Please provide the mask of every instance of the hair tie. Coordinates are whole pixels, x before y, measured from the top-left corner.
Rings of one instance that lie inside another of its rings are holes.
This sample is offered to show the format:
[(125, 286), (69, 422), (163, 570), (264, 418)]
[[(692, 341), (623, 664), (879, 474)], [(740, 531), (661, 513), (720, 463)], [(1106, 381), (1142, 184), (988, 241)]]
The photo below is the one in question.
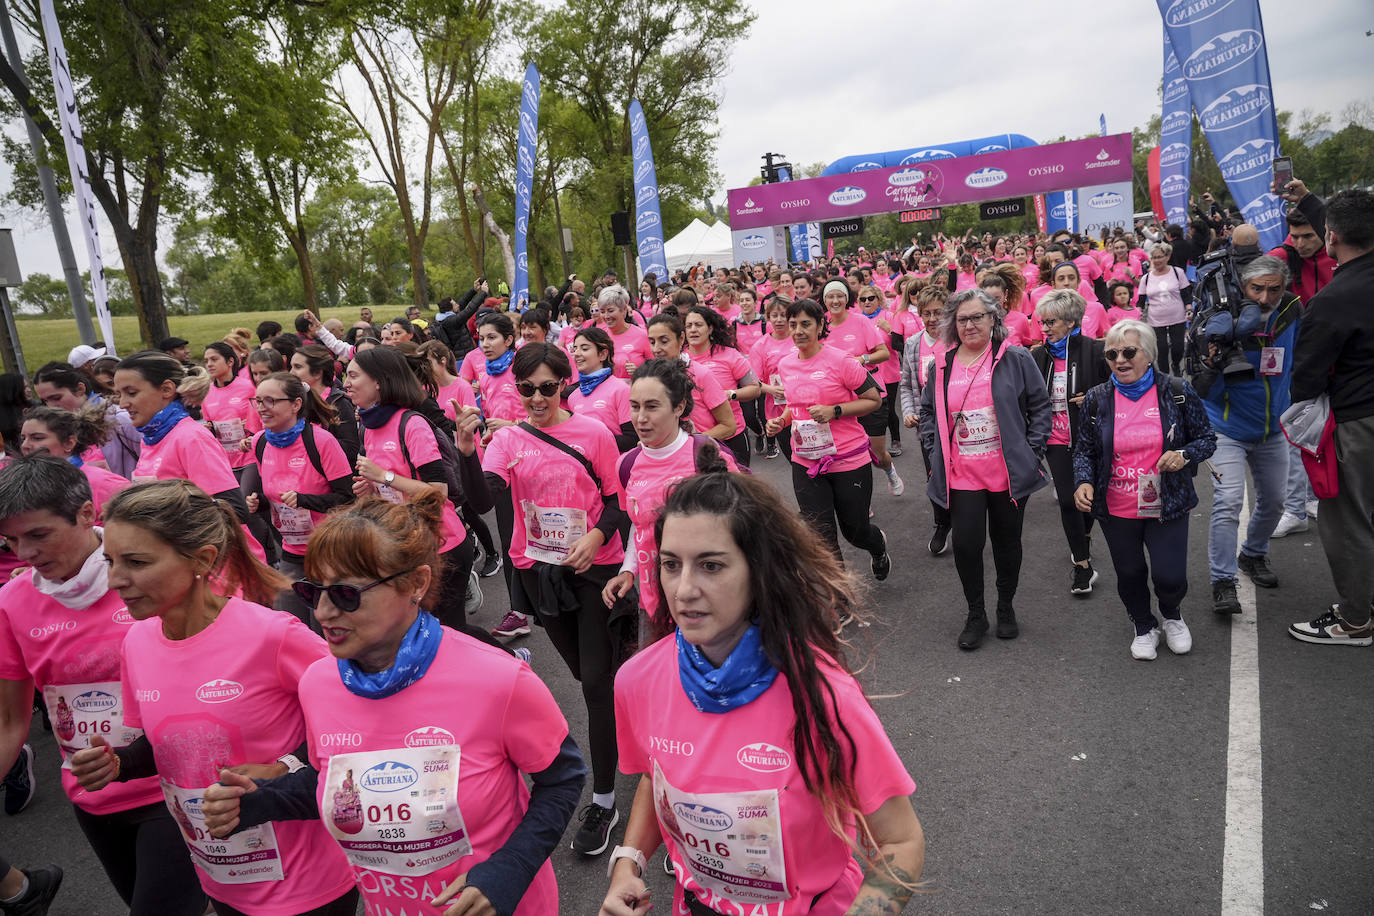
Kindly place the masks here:
[(822, 291), (822, 296), (828, 294), (833, 288), (843, 293), (848, 298), (850, 294), (850, 289), (846, 281), (838, 280), (832, 280), (826, 283)]

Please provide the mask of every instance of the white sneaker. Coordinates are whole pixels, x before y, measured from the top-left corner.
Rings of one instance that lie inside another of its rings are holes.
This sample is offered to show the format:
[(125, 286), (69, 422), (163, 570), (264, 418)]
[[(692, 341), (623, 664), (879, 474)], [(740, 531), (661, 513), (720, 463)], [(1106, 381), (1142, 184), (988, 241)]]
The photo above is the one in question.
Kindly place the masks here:
[(1305, 507), (1306, 513), (1309, 519), (1316, 518), (1318, 517), (1319, 501), (1315, 499), (1306, 502)]
[(894, 465), (885, 471), (888, 481), (890, 491), (893, 496), (901, 496), (904, 491), (904, 483), (898, 474)]
[(1164, 636), (1167, 646), (1175, 655), (1187, 654), (1192, 648), (1192, 641), (1190, 632), (1186, 624), (1181, 619), (1173, 620), (1165, 618), (1162, 625)]
[(1159, 643), (1161, 632), (1159, 628), (1154, 628), (1146, 634), (1136, 636), (1133, 640), (1130, 647), (1132, 658), (1139, 660), (1154, 660), (1157, 656), (1157, 647)]
[(1285, 511), (1270, 538), (1280, 538), (1296, 532), (1306, 532), (1309, 528), (1309, 521), (1305, 518), (1300, 518)]

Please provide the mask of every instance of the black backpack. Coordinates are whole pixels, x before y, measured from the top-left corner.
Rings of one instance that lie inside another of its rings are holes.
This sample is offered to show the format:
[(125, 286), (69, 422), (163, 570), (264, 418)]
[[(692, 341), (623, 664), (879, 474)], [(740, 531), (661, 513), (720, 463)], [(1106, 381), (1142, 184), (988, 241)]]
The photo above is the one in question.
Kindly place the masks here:
[[(314, 424), (307, 422), (304, 427), (301, 436), (309, 461), (317, 473), (328, 483), (329, 479), (323, 470), (321, 457), (314, 437), (313, 430)], [(255, 444), (255, 456), (260, 467), (264, 459), (267, 442), (265, 434), (259, 436)]]
[(407, 424), (412, 416), (417, 417), (429, 427), (434, 435), (440, 453), (448, 491), (448, 500), (456, 507), (461, 507), (465, 501), (463, 490), (458, 478), (458, 464), (462, 457), (453, 438), (437, 427), (421, 412), (408, 409), (402, 412), (398, 428), (398, 436), (403, 456), (410, 468), (413, 479), (418, 479), (418, 471), (409, 453), (405, 437)]

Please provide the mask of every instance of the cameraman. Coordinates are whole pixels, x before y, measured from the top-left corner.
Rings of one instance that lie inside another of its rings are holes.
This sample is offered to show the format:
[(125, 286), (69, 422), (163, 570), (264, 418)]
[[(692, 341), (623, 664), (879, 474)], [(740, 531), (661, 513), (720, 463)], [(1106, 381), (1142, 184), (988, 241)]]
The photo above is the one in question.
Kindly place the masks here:
[[(1279, 583), (1267, 559), (1270, 537), (1282, 513), (1287, 484), (1288, 448), (1278, 420), (1290, 404), (1289, 389), (1302, 303), (1288, 289), (1290, 279), (1286, 263), (1275, 256), (1257, 256), (1238, 268), (1242, 298), (1259, 306), (1263, 329), (1223, 348), (1212, 342), (1193, 380), (1217, 435), (1217, 446), (1211, 460), (1220, 480), (1215, 486), (1209, 540), (1209, 562), (1215, 612), (1235, 615), (1241, 611), (1235, 585), (1238, 567), (1259, 587), (1274, 588)], [(1239, 514), (1244, 496), (1247, 463), (1255, 483), (1255, 507), (1239, 557), (1236, 553)], [(1242, 355), (1251, 371), (1235, 371)]]

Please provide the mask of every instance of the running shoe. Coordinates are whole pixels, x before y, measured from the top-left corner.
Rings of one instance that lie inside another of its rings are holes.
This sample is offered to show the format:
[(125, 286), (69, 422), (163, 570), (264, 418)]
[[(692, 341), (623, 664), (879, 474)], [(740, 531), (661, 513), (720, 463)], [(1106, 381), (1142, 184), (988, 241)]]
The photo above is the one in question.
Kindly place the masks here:
[(1319, 645), (1338, 645), (1369, 646), (1374, 643), (1374, 623), (1367, 623), (1360, 627), (1353, 626), (1346, 622), (1339, 612), (1339, 605), (1332, 604), (1326, 613), (1312, 621), (1293, 623), (1288, 629), (1289, 635), (1298, 640)]
[(1177, 655), (1186, 654), (1191, 650), (1192, 646), (1191, 634), (1186, 624), (1180, 619), (1171, 619), (1165, 618), (1162, 624), (1164, 639), (1170, 651)]
[(897, 472), (895, 465), (885, 471), (890, 491), (893, 496), (901, 496), (904, 492), (904, 484)]
[(15, 762), (3, 780), (3, 787), (5, 791), (4, 810), (7, 815), (17, 815), (29, 805), (36, 792), (33, 774), (34, 753), (30, 744), (24, 744)]
[(49, 906), (59, 890), (63, 877), (63, 870), (54, 864), (45, 867), (22, 871), (29, 883), (28, 889), (19, 900), (9, 903), (0, 903), (0, 912), (8, 916), (46, 916), (49, 911)]
[(1132, 657), (1137, 660), (1154, 660), (1157, 656), (1157, 649), (1160, 639), (1161, 632), (1159, 628), (1154, 628), (1145, 634), (1137, 635), (1133, 640), (1130, 647)]
[(1305, 518), (1301, 518), (1285, 511), (1270, 538), (1281, 538), (1293, 533), (1305, 532), (1309, 530), (1309, 521)]
[(778, 457), (780, 453), (780, 449), (775, 440), (770, 438), (763, 456), (767, 459), (772, 459)]
[(894, 442), (889, 448), (889, 455), (892, 457), (899, 457), (904, 453), (900, 443)]
[(1212, 583), (1212, 589), (1214, 605), (1214, 611), (1219, 614), (1239, 614), (1243, 612), (1238, 598), (1236, 581), (1233, 579), (1217, 580)]
[(874, 576), (877, 581), (882, 581), (889, 577), (891, 566), (891, 559), (888, 551), (886, 533), (879, 531), (883, 541), (883, 551), (881, 555), (872, 557), (872, 571)]
[(1267, 588), (1274, 588), (1278, 586), (1279, 581), (1268, 561), (1267, 555), (1253, 557), (1240, 552), (1238, 556), (1238, 569), (1249, 577), (1256, 586)]
[(494, 637), (511, 637), (531, 634), (531, 628), (527, 616), (511, 610), (505, 616), (501, 622), (490, 632)]
[(934, 556), (939, 556), (945, 553), (948, 548), (948, 541), (951, 530), (950, 526), (937, 524), (928, 545), (929, 552)]
[(603, 853), (610, 843), (610, 833), (619, 821), (618, 811), (613, 808), (606, 808), (594, 802), (584, 806), (579, 816), (581, 824), (571, 843), (571, 849), (584, 855), (591, 856)]
[(484, 561), (478, 574), (483, 578), (488, 578), (496, 574), (502, 567), (502, 559), (500, 554), (492, 553), (485, 556)]
[(513, 655), (528, 665), (532, 666), (532, 652), (529, 648), (523, 647), (512, 650)]
[(483, 594), (476, 571), (470, 571), (465, 596), (464, 606), (466, 615), (472, 615), (483, 605)]
[(1305, 504), (1305, 510), (1309, 519), (1317, 518), (1319, 511), (1319, 500), (1314, 499), (1312, 500), (1308, 500)]
[(1074, 564), (1072, 576), (1071, 593), (1075, 595), (1087, 595), (1093, 591), (1093, 586), (1098, 579), (1099, 575), (1090, 562), (1089, 566), (1085, 567)]

